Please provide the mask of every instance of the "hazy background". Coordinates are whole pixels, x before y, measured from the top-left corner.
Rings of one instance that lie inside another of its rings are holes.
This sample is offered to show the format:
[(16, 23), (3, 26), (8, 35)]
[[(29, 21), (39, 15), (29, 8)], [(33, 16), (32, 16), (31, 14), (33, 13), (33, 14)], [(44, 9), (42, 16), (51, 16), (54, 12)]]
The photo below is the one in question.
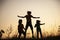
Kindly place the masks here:
[[(17, 18), (19, 17), (16, 16), (19, 15), (23, 16), (27, 14), (27, 11), (31, 11), (33, 16), (36, 16), (37, 18), (37, 16), (41, 18), (39, 19), (33, 19), (32, 17), (32, 22), (33, 26), (33, 28), (36, 22), (36, 20), (41, 20), (41, 23), (45, 23), (46, 24), (41, 26), (41, 27), (43, 35), (44, 36), (51, 35), (55, 34), (53, 35), (57, 35), (58, 33), (58, 27), (60, 24), (60, 0), (0, 0), (0, 30), (3, 29), (6, 33), (2, 36), (5, 37), (9, 37), (6, 35), (8, 35), (10, 31), (12, 31), (10, 35), (11, 36), (17, 35), (18, 34), (17, 30), (18, 20), (22, 18)], [(29, 35), (29, 38), (31, 36), (31, 32), (30, 28), (29, 27), (27, 33), (28, 33), (27, 37)], [(25, 28), (26, 20), (25, 18), (24, 18), (23, 19), (22, 17), (23, 22)], [(34, 36), (36, 33), (35, 34), (36, 30), (34, 27)], [(13, 28), (12, 29), (12, 30), (9, 29)], [(30, 32), (28, 32), (29, 30)], [(29, 34), (29, 33), (30, 33), (30, 34)]]

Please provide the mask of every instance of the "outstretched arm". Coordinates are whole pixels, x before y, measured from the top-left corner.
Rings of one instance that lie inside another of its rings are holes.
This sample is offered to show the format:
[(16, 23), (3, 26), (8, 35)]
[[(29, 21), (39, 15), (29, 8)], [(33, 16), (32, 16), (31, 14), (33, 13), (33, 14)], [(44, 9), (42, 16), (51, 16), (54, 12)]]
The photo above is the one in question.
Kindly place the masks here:
[(39, 17), (31, 17), (34, 18), (41, 18)]
[(16, 17), (25, 18), (25, 16), (21, 16), (17, 15), (18, 16)]

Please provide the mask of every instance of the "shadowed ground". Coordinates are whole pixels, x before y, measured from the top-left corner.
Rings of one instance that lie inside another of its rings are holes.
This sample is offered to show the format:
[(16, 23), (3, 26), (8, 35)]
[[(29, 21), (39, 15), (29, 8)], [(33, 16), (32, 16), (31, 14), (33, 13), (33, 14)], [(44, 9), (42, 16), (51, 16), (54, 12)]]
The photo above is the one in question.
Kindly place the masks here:
[[(42, 39), (30, 38), (20, 38), (22, 39), (16, 38), (7, 38), (5, 39), (0, 39), (3, 40), (42, 40)], [(60, 36), (52, 36), (54, 37), (48, 36), (50, 37), (43, 38), (43, 40), (60, 40)]]

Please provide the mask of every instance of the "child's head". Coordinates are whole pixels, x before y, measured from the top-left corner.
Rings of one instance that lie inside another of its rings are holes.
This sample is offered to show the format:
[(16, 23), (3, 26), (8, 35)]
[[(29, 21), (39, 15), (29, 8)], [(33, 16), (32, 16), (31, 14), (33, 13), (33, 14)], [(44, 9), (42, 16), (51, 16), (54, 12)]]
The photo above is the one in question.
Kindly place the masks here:
[(22, 19), (19, 19), (18, 23), (21, 24), (22, 24)]
[(38, 20), (37, 19), (36, 23), (40, 23), (42, 21)]
[(31, 15), (31, 11), (27, 11), (27, 14), (30, 15)]

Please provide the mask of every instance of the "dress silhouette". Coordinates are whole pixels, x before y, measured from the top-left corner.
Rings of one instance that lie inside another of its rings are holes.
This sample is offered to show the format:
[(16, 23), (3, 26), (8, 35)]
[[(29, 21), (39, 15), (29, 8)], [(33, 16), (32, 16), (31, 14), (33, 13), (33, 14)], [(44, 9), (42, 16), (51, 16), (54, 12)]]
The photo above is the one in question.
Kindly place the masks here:
[(24, 29), (24, 25), (22, 24), (22, 20), (21, 19), (17, 22), (19, 23), (18, 26), (18, 31), (19, 35), (18, 38), (20, 38), (21, 34), (23, 34), (25, 38), (25, 33), (23, 29)]
[(42, 34), (40, 26), (46, 24), (44, 23), (41, 24), (40, 22), (42, 21), (37, 20), (35, 25), (37, 32), (37, 38), (39, 38), (39, 31), (42, 39)]
[[(27, 30), (29, 26), (30, 26), (32, 33), (32, 38), (33, 36), (33, 28), (31, 18), (41, 18), (39, 17), (34, 17), (31, 15), (31, 11), (27, 11), (27, 15), (23, 16), (17, 16), (21, 18), (26, 18), (27, 21), (26, 24), (25, 34), (26, 32)], [(25, 36), (26, 36), (27, 35), (25, 35)]]

